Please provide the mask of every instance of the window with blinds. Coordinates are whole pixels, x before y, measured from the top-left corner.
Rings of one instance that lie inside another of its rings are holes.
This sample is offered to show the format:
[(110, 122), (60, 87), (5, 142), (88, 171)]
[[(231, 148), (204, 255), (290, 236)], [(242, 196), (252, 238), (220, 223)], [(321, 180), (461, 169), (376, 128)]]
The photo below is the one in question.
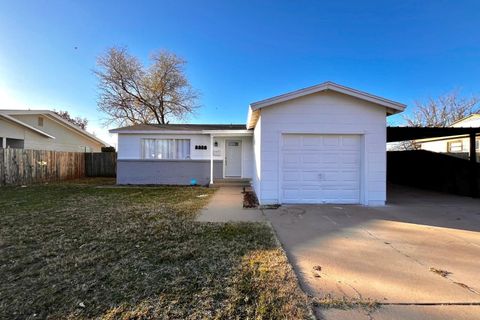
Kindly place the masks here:
[(190, 159), (190, 139), (142, 139), (142, 159)]

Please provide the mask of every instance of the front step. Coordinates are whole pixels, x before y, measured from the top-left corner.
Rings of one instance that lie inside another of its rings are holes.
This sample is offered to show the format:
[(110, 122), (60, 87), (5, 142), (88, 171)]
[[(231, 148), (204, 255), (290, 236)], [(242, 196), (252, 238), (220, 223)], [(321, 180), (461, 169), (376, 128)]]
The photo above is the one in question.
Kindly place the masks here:
[(251, 183), (251, 179), (216, 179), (218, 180), (214, 180), (214, 183), (209, 185), (209, 187), (218, 187), (227, 186), (246, 187), (250, 187)]

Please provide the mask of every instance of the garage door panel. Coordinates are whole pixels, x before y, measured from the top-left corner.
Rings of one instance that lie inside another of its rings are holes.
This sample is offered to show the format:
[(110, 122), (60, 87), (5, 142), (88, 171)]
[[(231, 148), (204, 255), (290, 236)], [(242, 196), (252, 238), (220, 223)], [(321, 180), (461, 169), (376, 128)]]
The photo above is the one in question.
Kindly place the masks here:
[(301, 194), (300, 190), (298, 189), (291, 189), (285, 188), (283, 191), (283, 199), (285, 199), (287, 201), (294, 201), (294, 200), (299, 198)]
[(357, 135), (353, 135), (351, 136), (342, 136), (342, 146), (347, 150), (360, 150), (360, 137)]
[(318, 171), (302, 171), (301, 178), (302, 176), (302, 181), (307, 182), (317, 182), (319, 179), (319, 175)]
[(345, 164), (359, 165), (358, 164), (360, 160), (360, 157), (358, 153), (358, 152), (356, 153), (350, 153), (340, 154), (338, 158), (339, 162)]
[(300, 178), (301, 180), (300, 172), (298, 171), (284, 171), (283, 176), (283, 181), (286, 182), (295, 182), (299, 181)]
[(307, 148), (312, 147), (320, 147), (323, 143), (322, 137), (320, 137), (316, 135), (305, 135), (307, 136), (303, 136), (302, 143), (303, 146)]
[(357, 135), (284, 135), (282, 151), (282, 175), (281, 184), (282, 202), (287, 203), (360, 203), (360, 185), (361, 137)]
[(300, 135), (285, 135), (283, 141), (283, 147), (286, 149), (298, 149), (298, 147), (302, 145), (302, 136)]
[(326, 146), (339, 146), (341, 142), (341, 138), (338, 136), (334, 135), (328, 136), (329, 135), (324, 135), (323, 138), (323, 145)]

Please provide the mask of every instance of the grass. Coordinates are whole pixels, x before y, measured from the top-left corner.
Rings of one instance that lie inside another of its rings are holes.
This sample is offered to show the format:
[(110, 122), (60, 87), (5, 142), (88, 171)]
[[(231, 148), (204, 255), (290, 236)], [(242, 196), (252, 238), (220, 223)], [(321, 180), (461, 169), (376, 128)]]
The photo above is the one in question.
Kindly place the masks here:
[(31, 186), (0, 188), (0, 319), (277, 319), (301, 319), (309, 317), (308, 300), (299, 288), (289, 264), (267, 225), (254, 223), (219, 224), (194, 222), (194, 217), (212, 193), (211, 189), (196, 187), (160, 187), (128, 188), (98, 187), (114, 183), (109, 179), (87, 179), (73, 182)]
[(331, 309), (331, 308), (344, 310), (357, 308), (361, 308), (368, 311), (372, 311), (377, 309), (380, 307), (380, 303), (378, 301), (370, 299), (361, 299), (342, 297), (338, 298), (328, 294), (320, 298), (315, 297), (313, 300), (313, 306), (323, 309)]

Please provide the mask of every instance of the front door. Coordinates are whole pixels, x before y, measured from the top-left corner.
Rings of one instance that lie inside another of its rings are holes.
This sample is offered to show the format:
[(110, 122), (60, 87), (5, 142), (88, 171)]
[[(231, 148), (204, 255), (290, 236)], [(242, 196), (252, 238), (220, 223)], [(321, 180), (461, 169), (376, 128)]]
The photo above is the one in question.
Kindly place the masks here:
[(226, 140), (225, 171), (225, 177), (241, 177), (242, 170), (241, 166), (242, 160), (242, 151), (241, 140)]

